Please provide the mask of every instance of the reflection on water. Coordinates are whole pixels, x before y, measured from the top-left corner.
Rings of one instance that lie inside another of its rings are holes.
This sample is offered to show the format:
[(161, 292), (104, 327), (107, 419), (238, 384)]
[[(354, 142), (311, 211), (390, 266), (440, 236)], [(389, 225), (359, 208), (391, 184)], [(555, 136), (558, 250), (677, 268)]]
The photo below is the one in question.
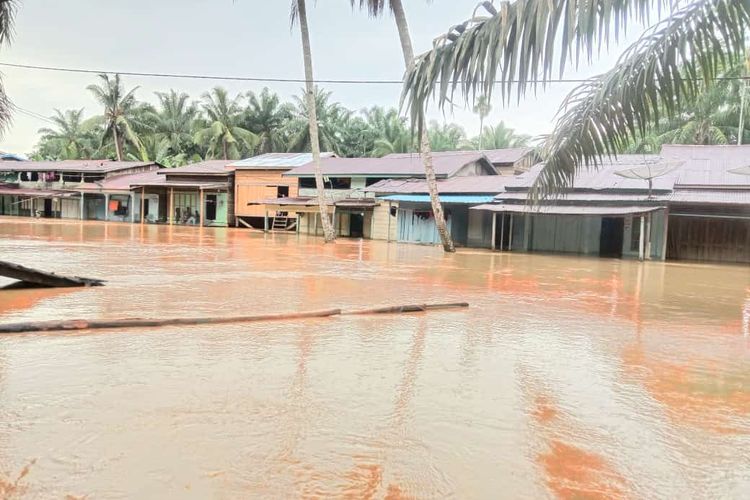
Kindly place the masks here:
[(0, 258), (55, 271), (107, 279), (106, 288), (0, 291), (0, 322), (78, 317), (93, 318), (229, 315), (433, 301), (470, 301), (469, 311), (378, 318), (353, 317), (259, 324), (0, 337), (0, 484), (6, 484), (36, 458), (23, 484), (31, 498), (235, 497), (384, 498), (487, 497), (538, 498), (744, 497), (750, 486), (750, 270), (746, 267), (650, 263), (463, 251), (446, 257), (437, 248), (342, 240), (333, 245), (294, 235), (267, 236), (236, 230), (0, 219)]

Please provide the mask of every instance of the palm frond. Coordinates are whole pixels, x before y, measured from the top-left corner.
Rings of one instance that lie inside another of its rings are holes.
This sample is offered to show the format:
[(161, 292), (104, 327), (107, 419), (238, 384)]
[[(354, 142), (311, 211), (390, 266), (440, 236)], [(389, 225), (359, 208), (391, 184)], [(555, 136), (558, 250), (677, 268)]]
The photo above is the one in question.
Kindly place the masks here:
[(529, 87), (544, 86), (557, 67), (561, 75), (571, 60), (576, 67), (582, 60), (592, 60), (595, 46), (604, 46), (621, 38), (629, 20), (646, 21), (655, 5), (659, 11), (670, 0), (517, 0), (513, 2), (503, 2), (497, 9), (488, 1), (481, 2), (469, 20), (450, 28), (448, 32), (434, 42), (434, 49), (417, 58), (411, 70), (407, 71), (403, 98), (410, 108), (413, 122), (421, 129), (422, 114), (429, 98), (436, 93), (440, 107), (453, 101), (453, 95), (458, 88), (468, 102), (480, 94), (491, 98), (497, 82), (503, 98), (508, 101), (515, 85), (519, 100)]
[(649, 125), (657, 123), (662, 113), (673, 117), (685, 103), (694, 101), (704, 85), (710, 86), (722, 67), (732, 58), (740, 57), (745, 49), (745, 32), (750, 26), (750, 2), (731, 0), (698, 0), (684, 7), (646, 32), (625, 52), (612, 70), (590, 80), (574, 89), (565, 100), (554, 131), (545, 141), (542, 152), (547, 164), (536, 181), (536, 194), (548, 195), (561, 186), (570, 185), (578, 168), (597, 168), (604, 157), (614, 156), (630, 142), (646, 135)]

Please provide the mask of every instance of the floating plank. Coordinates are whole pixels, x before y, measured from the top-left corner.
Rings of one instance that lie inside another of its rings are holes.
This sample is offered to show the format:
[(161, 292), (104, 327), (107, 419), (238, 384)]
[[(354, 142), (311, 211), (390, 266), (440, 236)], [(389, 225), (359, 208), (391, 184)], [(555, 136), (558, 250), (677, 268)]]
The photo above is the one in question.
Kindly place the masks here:
[(57, 331), (68, 331), (98, 329), (113, 329), (153, 327), (197, 325), (222, 324), (290, 320), (313, 318), (323, 318), (342, 315), (395, 314), (462, 308), (469, 307), (468, 303), (451, 303), (449, 304), (431, 304), (391, 306), (362, 310), (344, 312), (340, 309), (332, 309), (292, 313), (269, 314), (249, 316), (155, 319), (132, 318), (107, 320), (68, 320), (29, 322), (0, 325), (0, 334), (8, 334)]
[(9, 278), (18, 280), (24, 283), (40, 287), (78, 287), (101, 286), (104, 284), (104, 280), (86, 278), (75, 276), (64, 276), (53, 273), (38, 270), (4, 261), (0, 261), (0, 276), (4, 276)]

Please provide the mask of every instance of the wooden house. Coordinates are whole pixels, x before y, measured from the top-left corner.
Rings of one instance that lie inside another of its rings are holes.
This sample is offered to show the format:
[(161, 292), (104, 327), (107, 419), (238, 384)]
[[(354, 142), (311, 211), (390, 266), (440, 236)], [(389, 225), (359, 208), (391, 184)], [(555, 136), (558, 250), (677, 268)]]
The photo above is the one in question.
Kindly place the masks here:
[[(268, 153), (244, 160), (232, 162), (228, 167), (234, 171), (234, 209), (236, 217), (236, 225), (259, 229), (269, 224), (267, 218), (270, 211), (276, 225), (283, 223), (278, 229), (292, 229), (296, 221), (291, 223), (284, 210), (277, 210), (274, 206), (266, 207), (264, 201), (268, 201), (273, 205), (273, 200), (281, 198), (295, 198), (298, 194), (298, 184), (297, 179), (282, 175), (296, 168), (310, 164), (313, 156), (309, 153)], [(322, 153), (323, 158), (333, 157), (333, 153)]]
[(110, 191), (106, 185), (113, 179), (156, 172), (161, 166), (154, 162), (120, 162), (104, 160), (68, 160), (64, 161), (0, 161), (0, 215), (13, 215), (91, 220), (127, 220), (133, 217), (134, 196), (127, 190), (114, 189)]

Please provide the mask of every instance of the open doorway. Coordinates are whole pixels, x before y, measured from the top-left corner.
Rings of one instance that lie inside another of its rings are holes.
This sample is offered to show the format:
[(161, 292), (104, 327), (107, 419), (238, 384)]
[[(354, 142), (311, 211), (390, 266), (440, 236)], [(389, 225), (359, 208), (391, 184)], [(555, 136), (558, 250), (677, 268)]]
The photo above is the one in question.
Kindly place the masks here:
[(355, 238), (362, 238), (364, 234), (364, 213), (350, 213), (350, 229), (349, 233), (350, 237)]
[(624, 218), (618, 218), (604, 217), (601, 222), (600, 251), (600, 257), (621, 258), (624, 238)]
[(53, 200), (45, 197), (44, 202), (44, 211), (43, 215), (45, 218), (49, 218), (53, 217)]
[(217, 194), (207, 194), (205, 202), (206, 205), (205, 210), (205, 219), (208, 221), (212, 221), (216, 220), (217, 212)]

